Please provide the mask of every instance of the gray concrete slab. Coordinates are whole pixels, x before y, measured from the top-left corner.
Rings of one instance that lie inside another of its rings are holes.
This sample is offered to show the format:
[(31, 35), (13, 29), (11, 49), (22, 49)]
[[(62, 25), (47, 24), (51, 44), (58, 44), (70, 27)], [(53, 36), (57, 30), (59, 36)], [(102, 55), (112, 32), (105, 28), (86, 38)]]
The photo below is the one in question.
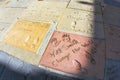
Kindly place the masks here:
[(107, 59), (106, 62), (106, 68), (105, 72), (106, 76), (105, 74), (105, 80), (119, 80), (120, 78), (120, 61), (118, 61)]

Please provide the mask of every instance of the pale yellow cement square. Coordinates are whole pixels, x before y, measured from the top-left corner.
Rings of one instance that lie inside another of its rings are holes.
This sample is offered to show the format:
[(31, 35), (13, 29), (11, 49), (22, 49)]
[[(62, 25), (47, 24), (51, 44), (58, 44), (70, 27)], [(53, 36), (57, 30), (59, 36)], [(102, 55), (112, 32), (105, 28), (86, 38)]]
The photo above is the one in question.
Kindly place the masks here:
[[(65, 11), (58, 25), (57, 26), (57, 30), (59, 30), (75, 33), (80, 34), (91, 37), (104, 38), (104, 31), (103, 24), (99, 21), (101, 21), (99, 18), (98, 20), (96, 19), (95, 21), (93, 17), (94, 17), (93, 13), (88, 12), (85, 13), (84, 11), (69, 9), (65, 10)], [(91, 16), (87, 15), (89, 13), (91, 15), (93, 16)]]
[(34, 2), (29, 6), (27, 10), (26, 9), (20, 18), (21, 19), (29, 20), (38, 21), (42, 20), (47, 21), (54, 21), (58, 22), (60, 19), (63, 12), (67, 5), (67, 2), (54, 2), (50, 1), (52, 2), (42, 1), (36, 1)]
[(14, 22), (16, 18), (18, 18), (25, 9), (23, 8), (0, 8), (0, 22), (13, 23)]

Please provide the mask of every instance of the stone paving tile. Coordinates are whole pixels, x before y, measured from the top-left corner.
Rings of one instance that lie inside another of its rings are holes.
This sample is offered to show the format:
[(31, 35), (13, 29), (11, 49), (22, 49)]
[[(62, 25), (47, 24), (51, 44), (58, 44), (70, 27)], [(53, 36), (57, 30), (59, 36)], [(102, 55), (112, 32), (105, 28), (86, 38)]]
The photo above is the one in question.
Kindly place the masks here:
[(15, 22), (15, 23), (10, 30), (10, 32), (9, 30), (6, 36), (5, 34), (5, 37), (3, 41), (4, 42), (7, 44), (14, 46), (27, 51), (34, 53), (38, 53), (38, 50), (41, 45), (42, 45), (43, 41), (45, 41), (46, 35), (47, 35), (49, 31), (52, 26), (52, 25), (51, 23), (43, 22), (35, 22), (23, 20), (19, 20)]
[(7, 32), (7, 30), (10, 28), (11, 24), (9, 23), (0, 23), (0, 41), (2, 41), (4, 37)]
[(119, 80), (120, 78), (120, 61), (113, 60), (107, 59), (106, 61), (106, 65), (105, 76), (105, 80)]
[[(50, 68), (65, 72), (71, 74), (79, 76), (91, 77), (95, 78), (102, 79), (104, 74), (104, 70), (105, 54), (105, 49), (104, 40), (94, 39), (87, 37), (82, 36), (68, 33), (56, 31), (53, 35), (43, 56), (40, 62), (40, 65), (46, 66)], [(101, 66), (99, 65), (100, 63), (101, 65)]]
[[(11, 23), (13, 23), (21, 14), (25, 9), (23, 8), (0, 8), (0, 22)], [(4, 17), (3, 18), (3, 16), (4, 16)]]
[(120, 1), (118, 0), (104, 0), (104, 3), (108, 5), (114, 6), (120, 8)]
[(64, 12), (62, 17), (60, 21), (57, 26), (57, 30), (60, 30), (68, 32), (80, 34), (85, 36), (98, 38), (103, 39), (104, 39), (104, 30), (102, 22), (103, 21), (102, 19), (102, 15), (100, 14), (96, 14), (92, 12), (78, 10), (72, 9), (66, 9)]
[(105, 30), (106, 44), (106, 52), (107, 58), (113, 59), (116, 60), (120, 60), (120, 28), (116, 26), (110, 25), (103, 25), (105, 26)]
[(53, 21), (58, 22), (61, 18), (62, 14), (64, 11), (64, 10), (66, 7), (68, 3), (66, 2), (58, 2), (54, 1), (56, 2), (49, 1), (51, 2), (43, 1), (36, 1), (34, 2), (29, 6), (27, 10), (23, 11), (25, 12), (20, 16), (20, 19), (30, 20), (35, 21), (42, 21), (40, 20), (45, 21)]
[(77, 9), (79, 9), (87, 11), (92, 11), (98, 13), (102, 13), (101, 10), (101, 8), (99, 0), (71, 0), (69, 6), (68, 4), (68, 8)]
[(3, 7), (4, 7), (11, 1), (9, 0), (0, 0), (0, 8)]
[(4, 7), (15, 8), (27, 8), (28, 5), (34, 1), (36, 0), (12, 0)]
[[(103, 11), (102, 12), (103, 12), (103, 19), (105, 19), (103, 20), (105, 24), (106, 23), (106, 24), (111, 24), (116, 26), (120, 26), (120, 22), (119, 22), (120, 21), (120, 8), (119, 7), (116, 7), (111, 5), (107, 5), (107, 3), (105, 2), (105, 6), (103, 7)], [(108, 0), (111, 1), (111, 0)], [(116, 1), (116, 0), (113, 0)], [(106, 0), (105, 0), (106, 1)], [(114, 4), (114, 3), (113, 4)]]
[[(107, 56), (105, 74), (105, 80), (119, 80), (120, 78), (120, 58), (119, 54), (120, 52), (119, 45), (120, 37), (120, 27), (119, 29), (120, 23), (119, 24), (120, 18), (119, 16), (120, 12), (120, 1), (118, 0), (98, 0), (94, 3), (95, 0), (71, 0), (71, 1), (67, 8), (72, 8), (70, 9), (77, 8), (75, 9), (80, 10), (91, 11), (96, 12), (100, 14), (103, 13), (104, 23), (105, 23), (104, 28), (105, 26), (106, 45), (106, 52)], [(29, 65), (19, 60), (11, 58), (9, 55), (4, 54), (4, 52), (0, 52), (0, 73), (2, 73), (2, 75), (0, 75), (0, 80), (35, 80), (39, 79), (46, 80), (97, 80), (99, 79), (91, 79), (94, 78), (94, 77), (96, 78), (96, 76), (91, 76), (93, 78), (84, 79), (79, 79), (60, 77), (52, 75), (51, 74), (53, 73), (46, 73), (43, 69), (37, 68), (39, 67), (34, 68), (34, 66), (30, 67), (32, 65)], [(0, 13), (0, 23), (1, 21), (0, 25), (4, 25), (3, 22), (9, 23), (8, 24), (13, 22), (13, 20), (20, 16), (22, 11), (24, 11), (24, 10), (16, 8), (16, 7), (20, 7), (25, 8), (28, 0), (24, 0), (25, 1), (27, 1), (23, 4), (19, 3), (17, 5), (15, 0), (13, 0), (11, 3), (7, 0), (4, 1), (6, 1), (2, 6), (0, 1), (0, 6), (13, 7), (11, 8), (0, 8), (1, 12)], [(34, 11), (34, 9), (32, 9), (30, 15), (29, 15), (23, 19), (40, 20), (42, 20), (37, 18), (44, 18), (44, 20), (49, 20), (51, 19), (55, 21), (59, 21), (63, 12), (59, 12), (65, 8), (67, 4), (65, 3), (65, 5), (61, 8), (57, 10), (57, 8), (52, 7), (52, 10), (49, 9), (49, 5), (47, 8), (46, 6), (46, 13), (44, 9), (43, 9), (40, 11)], [(102, 67), (103, 65), (104, 59), (103, 59), (98, 56), (100, 58), (95, 58), (95, 60), (98, 59), (102, 61), (99, 63), (99, 67), (102, 63)], [(101, 1), (104, 1), (104, 5), (101, 13), (101, 7), (100, 5)], [(44, 16), (43, 14), (42, 17), (38, 16), (40, 12), (43, 12)], [(68, 2), (70, 0), (59, 0), (60, 2), (65, 1), (63, 2)], [(103, 68), (96, 71), (97, 72), (102, 72), (104, 67)], [(77, 67), (79, 66), (76, 61), (74, 62), (73, 62), (76, 66)], [(91, 70), (95, 72), (95, 65)], [(3, 28), (4, 27), (0, 26), (0, 31), (3, 30)], [(57, 0), (45, 0), (52, 2)], [(95, 20), (103, 20), (97, 18), (96, 16)], [(72, 52), (73, 52), (80, 49), (74, 49)], [(89, 57), (92, 55), (88, 56), (89, 59), (94, 59), (93, 58)], [(38, 9), (38, 7), (32, 6), (34, 8)], [(76, 22), (72, 23), (70, 25), (76, 24)], [(57, 40), (54, 44), (55, 45), (57, 44)], [(2, 33), (0, 32), (0, 35), (4, 33), (2, 31)], [(32, 16), (36, 16), (35, 17), (31, 17), (31, 15), (32, 13)], [(54, 14), (52, 15), (50, 14), (54, 12)], [(26, 16), (28, 14), (22, 14)], [(8, 58), (6, 58), (2, 56), (6, 56)], [(34, 14), (37, 12), (38, 15)], [(28, 13), (29, 11), (31, 9), (28, 9)], [(89, 19), (92, 19), (88, 17), (86, 17)], [(54, 4), (50, 4), (50, 6), (52, 5)], [(20, 1), (21, 3), (23, 0)], [(99, 30), (98, 28), (97, 32)], [(59, 53), (59, 51), (56, 52)], [(94, 62), (94, 60), (93, 60), (93, 64)], [(89, 60), (88, 63), (90, 63)], [(40, 6), (39, 3), (38, 5)], [(55, 12), (57, 11), (58, 13)], [(100, 74), (95, 74), (98, 75)], [(46, 5), (48, 5), (47, 3)], [(57, 5), (56, 3), (55, 5)], [(93, 7), (94, 5), (94, 9)], [(43, 8), (42, 6), (41, 8)], [(96, 25), (98, 25), (97, 23)], [(23, 58), (25, 58), (24, 56)], [(26, 59), (28, 59), (27, 57)], [(99, 68), (98, 66), (97, 68)], [(100, 80), (102, 80), (101, 78)], [(60, 5), (61, 7), (61, 4)], [(59, 8), (59, 5), (58, 6)], [(3, 17), (4, 16), (6, 17)], [(48, 17), (49, 16), (51, 17)], [(83, 67), (83, 64), (82, 65)], [(84, 70), (83, 71), (84, 73)], [(92, 72), (91, 73), (92, 75)]]
[(9, 80), (7, 79), (12, 80), (24, 80), (24, 76), (23, 75), (12, 71), (6, 68), (2, 74), (1, 75), (0, 80)]

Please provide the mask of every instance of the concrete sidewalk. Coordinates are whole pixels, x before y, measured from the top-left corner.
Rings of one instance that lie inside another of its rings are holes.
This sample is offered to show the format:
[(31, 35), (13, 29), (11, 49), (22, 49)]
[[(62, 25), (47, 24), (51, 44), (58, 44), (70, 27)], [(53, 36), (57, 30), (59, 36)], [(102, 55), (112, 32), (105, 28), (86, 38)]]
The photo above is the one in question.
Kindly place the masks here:
[[(58, 4), (55, 9), (53, 4), (52, 7), (55, 11), (53, 9), (53, 11), (47, 7), (43, 6), (39, 6), (39, 4), (35, 3), (36, 4), (30, 6), (30, 8), (28, 7), (31, 3), (32, 1), (34, 2), (35, 0), (26, 0), (22, 5), (22, 0), (20, 3), (15, 0), (0, 0), (0, 41), (3, 39), (3, 35), (5, 34), (5, 31), (3, 29), (4, 27), (6, 31), (8, 27), (13, 23), (14, 19), (15, 19), (22, 15), (22, 17), (23, 18), (33, 20), (38, 20), (38, 21), (42, 19), (45, 20), (55, 20), (59, 23), (57, 26), (57, 30), (61, 30), (63, 29), (67, 32), (71, 31), (70, 32), (72, 33), (77, 32), (83, 37), (89, 37), (89, 39), (91, 39), (95, 37), (98, 41), (98, 45), (100, 41), (101, 42), (101, 46), (103, 42), (105, 44), (104, 45), (99, 47), (102, 49), (97, 48), (98, 52), (98, 54), (93, 54), (92, 59), (88, 56), (87, 55), (88, 61), (88, 65), (87, 66), (89, 71), (91, 71), (87, 73), (89, 74), (83, 75), (84, 77), (80, 79), (58, 74), (50, 71), (49, 70), (48, 68), (44, 69), (34, 65), (29, 64), (14, 57), (16, 54), (12, 56), (7, 53), (2, 51), (0, 51), (0, 80), (120, 80), (120, 0), (58, 0), (61, 2), (65, 2), (65, 4), (59, 4), (62, 5), (62, 9)], [(75, 27), (73, 26), (70, 30), (68, 26), (71, 26), (70, 20), (71, 22), (73, 17), (74, 19), (79, 21), (72, 24), (77, 25), (81, 25), (84, 27), (79, 27), (78, 26), (76, 30), (72, 29)], [(89, 26), (88, 24), (92, 25), (94, 27), (93, 32), (95, 32), (96, 33), (92, 35), (87, 33), (88, 28), (89, 30)], [(43, 64), (45, 60), (46, 60), (45, 64), (44, 65), (52, 67), (49, 65), (52, 63), (46, 63), (49, 59), (53, 60), (49, 57), (46, 59), (46, 56), (43, 60)], [(64, 6), (65, 8), (66, 3), (70, 3), (66, 6), (66, 10), (63, 17), (62, 10)], [(89, 62), (89, 61), (93, 60), (97, 61), (92, 63), (96, 63), (95, 65)], [(59, 1), (57, 0), (44, 0), (50, 2), (55, 1)], [(103, 79), (99, 79), (98, 77), (100, 76), (100, 78), (102, 74)], [(59, 11), (58, 13), (52, 13), (56, 11)], [(75, 16), (80, 17), (81, 20), (80, 20)], [(81, 56), (77, 59), (79, 60), (79, 58), (83, 58), (83, 56)], [(32, 61), (31, 57), (28, 61)], [(45, 7), (45, 10), (40, 8)], [(51, 4), (48, 5), (48, 2), (46, 5), (51, 6)], [(57, 67), (58, 71), (62, 64), (60, 67)], [(25, 11), (24, 15), (21, 14)], [(86, 40), (83, 38), (80, 38), (83, 39), (82, 41)], [(63, 71), (67, 69), (65, 67)], [(31, 15), (35, 15), (33, 16), (31, 18)], [(57, 39), (61, 38), (59, 36)], [(38, 7), (39, 8), (41, 9), (39, 11)], [(41, 17), (40, 13), (41, 14), (43, 15)], [(57, 17), (54, 15), (57, 14)], [(92, 7), (90, 6), (94, 6), (94, 8)], [(85, 14), (88, 13), (89, 15)], [(69, 65), (71, 65), (72, 64), (67, 64)], [(85, 77), (87, 76), (89, 76), (90, 77)], [(48, 13), (51, 12), (51, 14)], [(17, 55), (17, 56), (21, 56), (19, 55)], [(12, 1), (14, 2), (9, 2)], [(45, 16), (48, 15), (50, 16)]]

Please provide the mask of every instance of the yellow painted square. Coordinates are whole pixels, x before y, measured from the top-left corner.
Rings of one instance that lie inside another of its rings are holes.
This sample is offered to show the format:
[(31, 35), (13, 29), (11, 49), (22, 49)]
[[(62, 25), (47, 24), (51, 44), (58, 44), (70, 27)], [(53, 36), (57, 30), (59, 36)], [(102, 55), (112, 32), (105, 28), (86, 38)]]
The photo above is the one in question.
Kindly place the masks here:
[(24, 50), (34, 53), (37, 53), (39, 48), (41, 45), (47, 33), (50, 28), (51, 24), (50, 23), (38, 22), (34, 22), (22, 20), (19, 21), (18, 20), (10, 30), (8, 33), (5, 37), (4, 42), (8, 44)]

